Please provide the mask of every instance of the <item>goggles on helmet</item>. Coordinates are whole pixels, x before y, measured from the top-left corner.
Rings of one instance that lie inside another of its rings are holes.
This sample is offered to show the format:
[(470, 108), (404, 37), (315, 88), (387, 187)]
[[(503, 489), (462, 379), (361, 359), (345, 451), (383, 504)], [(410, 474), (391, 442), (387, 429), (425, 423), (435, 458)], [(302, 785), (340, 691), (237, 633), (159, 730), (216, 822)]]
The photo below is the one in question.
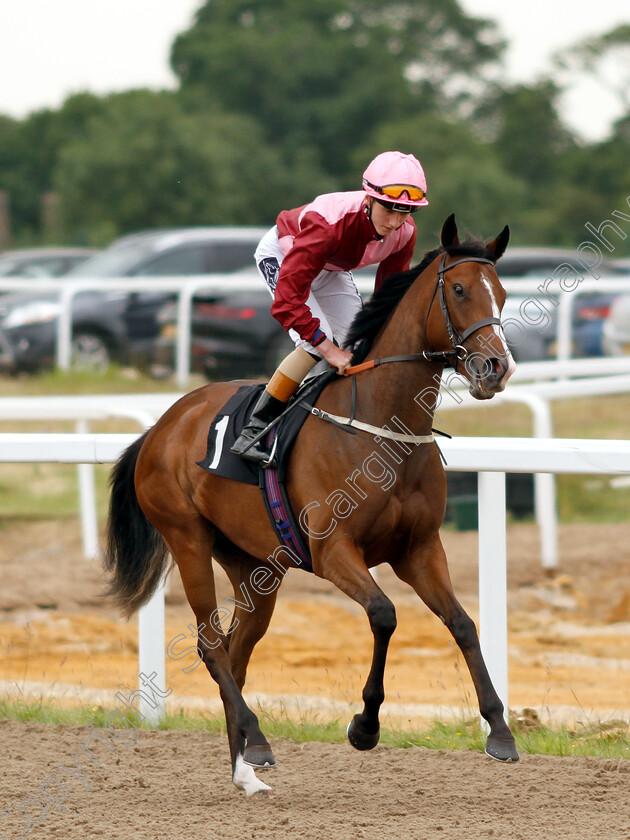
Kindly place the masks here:
[(426, 197), (426, 193), (420, 188), (416, 186), (404, 184), (387, 185), (382, 187), (374, 185), (366, 180), (364, 182), (369, 188), (386, 197), (392, 199), (400, 199), (406, 193), (410, 201), (418, 201)]

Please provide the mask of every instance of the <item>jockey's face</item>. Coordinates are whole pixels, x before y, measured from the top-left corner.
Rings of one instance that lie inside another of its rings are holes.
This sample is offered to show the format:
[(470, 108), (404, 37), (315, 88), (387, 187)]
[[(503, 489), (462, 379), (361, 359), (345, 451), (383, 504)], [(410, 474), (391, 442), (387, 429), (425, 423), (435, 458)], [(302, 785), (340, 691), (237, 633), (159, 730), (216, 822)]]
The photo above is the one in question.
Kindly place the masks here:
[(371, 220), (376, 231), (380, 237), (384, 237), (390, 234), (402, 226), (402, 225), (409, 216), (409, 212), (403, 212), (391, 209), (382, 203), (370, 197), (367, 198), (371, 208)]

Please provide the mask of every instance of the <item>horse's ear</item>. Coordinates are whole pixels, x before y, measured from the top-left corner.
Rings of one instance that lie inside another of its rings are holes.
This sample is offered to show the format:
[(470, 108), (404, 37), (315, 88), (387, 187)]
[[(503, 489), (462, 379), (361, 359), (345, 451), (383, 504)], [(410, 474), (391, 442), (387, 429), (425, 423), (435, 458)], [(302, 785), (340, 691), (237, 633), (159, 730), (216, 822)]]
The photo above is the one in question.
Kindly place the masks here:
[(459, 244), (459, 240), (457, 226), (455, 220), (455, 215), (451, 214), (445, 221), (441, 233), (441, 243), (444, 248)]
[(510, 238), (510, 231), (508, 226), (506, 225), (497, 237), (492, 241), (486, 245), (487, 250), (493, 255), (495, 262), (502, 256), (506, 249)]

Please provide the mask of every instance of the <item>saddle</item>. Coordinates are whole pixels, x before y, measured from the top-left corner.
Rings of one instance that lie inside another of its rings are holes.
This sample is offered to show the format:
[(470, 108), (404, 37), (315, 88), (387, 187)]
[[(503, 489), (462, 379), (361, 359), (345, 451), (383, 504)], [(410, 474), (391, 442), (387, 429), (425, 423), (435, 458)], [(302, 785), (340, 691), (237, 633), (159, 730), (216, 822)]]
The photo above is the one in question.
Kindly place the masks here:
[(328, 383), (337, 377), (337, 372), (328, 370), (321, 374), (308, 378), (290, 401), (278, 421), (267, 434), (267, 443), (274, 453), (272, 463), (267, 467), (244, 460), (229, 451), (245, 425), (265, 385), (261, 384), (242, 386), (220, 409), (209, 428), (206, 457), (197, 464), (207, 472), (247, 484), (259, 485), (270, 521), (278, 537), (280, 544), (288, 549), (299, 567), (307, 571), (313, 572), (310, 553), (298, 525), (287, 495), (285, 483), (288, 458), (301, 427), (312, 410), (312, 406)]

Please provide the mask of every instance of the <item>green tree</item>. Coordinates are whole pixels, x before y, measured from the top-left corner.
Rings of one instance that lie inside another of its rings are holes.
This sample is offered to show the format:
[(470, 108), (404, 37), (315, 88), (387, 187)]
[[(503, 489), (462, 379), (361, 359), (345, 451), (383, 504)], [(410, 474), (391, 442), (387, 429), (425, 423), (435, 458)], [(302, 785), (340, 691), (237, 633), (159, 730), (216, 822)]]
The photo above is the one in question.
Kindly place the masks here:
[(242, 224), (271, 222), (288, 197), (297, 201), (305, 191), (306, 183), (326, 177), (304, 157), (299, 179), (292, 178), (275, 150), (266, 145), (255, 122), (245, 115), (228, 114), (213, 108), (202, 114), (187, 111), (174, 93), (135, 91), (110, 97), (103, 104), (103, 110), (90, 121), (83, 136), (63, 149), (56, 172), (55, 186), (60, 195), (64, 224), (73, 234), (101, 243), (121, 233), (145, 228), (211, 224)]
[(17, 230), (22, 231), (27, 225), (27, 211), (31, 191), (29, 185), (24, 176), (25, 161), (25, 151), (21, 136), (21, 122), (6, 116), (0, 116), (0, 190), (8, 193), (12, 235), (15, 236)]
[[(574, 195), (573, 207), (567, 207), (564, 217), (560, 215), (560, 208), (554, 208), (565, 223), (572, 224), (572, 244), (578, 244), (587, 237), (584, 225), (587, 220), (597, 227), (602, 219), (612, 219), (611, 212), (616, 209), (628, 214), (630, 210), (627, 201), (630, 194), (630, 169), (627, 164), (630, 159), (630, 114), (616, 122), (609, 137), (602, 141), (580, 147), (570, 156), (563, 178), (565, 191), (571, 190)], [(630, 253), (630, 237), (624, 241), (616, 243), (616, 256)], [(621, 225), (627, 233), (627, 224), (622, 221)]]
[(102, 108), (100, 98), (89, 94), (79, 94), (69, 98), (59, 110), (44, 109), (33, 113), (21, 121), (0, 117), (0, 189), (8, 191), (10, 199), (12, 228), (17, 241), (38, 241), (42, 231), (42, 196), (53, 188), (53, 175), (61, 150), (65, 145), (81, 136), (89, 119)]
[(536, 192), (545, 192), (555, 186), (559, 173), (559, 159), (575, 147), (576, 141), (572, 133), (564, 124), (559, 116), (557, 104), (560, 90), (552, 80), (544, 80), (532, 85), (518, 85), (508, 88), (497, 88), (496, 93), (485, 105), (485, 112), (490, 114), (495, 128), (489, 133), (493, 136), (496, 153), (508, 171), (524, 180), (530, 186), (532, 198), (536, 204)]
[(365, 0), (235, 0), (208, 0), (198, 13), (193, 27), (178, 37), (173, 45), (171, 62), (185, 95), (219, 103), (226, 110), (246, 113), (264, 127), (265, 136), (291, 159), (304, 147), (318, 150), (323, 168), (338, 176), (348, 175), (348, 159), (357, 140), (377, 125), (441, 106), (455, 108), (460, 101), (470, 95), (466, 80), (479, 78), (485, 66), (493, 63), (500, 55), (503, 45), (490, 21), (466, 17), (457, 0), (410, 0), (406, 4)]
[[(566, 206), (566, 213), (561, 216), (561, 208), (557, 206), (558, 216), (568, 223), (573, 219), (573, 244), (584, 240), (584, 222), (588, 220), (596, 224), (598, 220), (609, 218), (612, 210), (617, 209), (627, 212), (627, 200), (630, 193), (630, 169), (627, 164), (630, 159), (630, 24), (622, 24), (603, 34), (585, 39), (556, 55), (555, 61), (560, 77), (567, 86), (582, 78), (589, 78), (616, 98), (620, 109), (620, 115), (607, 138), (598, 142), (581, 145), (572, 151), (562, 174), (563, 192), (575, 192), (575, 207)], [(630, 239), (617, 244), (618, 253), (630, 253)], [(590, 113), (585, 109), (584, 121), (589, 121)]]

